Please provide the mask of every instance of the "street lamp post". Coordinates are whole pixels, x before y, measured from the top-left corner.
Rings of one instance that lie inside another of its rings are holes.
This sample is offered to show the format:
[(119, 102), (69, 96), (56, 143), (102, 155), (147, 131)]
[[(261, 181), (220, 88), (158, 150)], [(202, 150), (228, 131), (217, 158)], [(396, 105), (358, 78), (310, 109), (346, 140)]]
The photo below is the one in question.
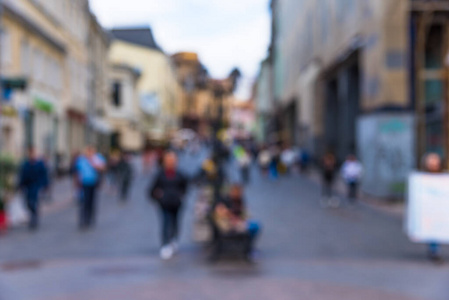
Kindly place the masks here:
[(213, 84), (214, 101), (216, 102), (217, 108), (217, 113), (214, 121), (213, 128), (213, 135), (212, 139), (213, 143), (213, 159), (217, 169), (217, 174), (214, 185), (214, 201), (218, 202), (221, 198), (221, 192), (224, 180), (224, 168), (223, 164), (224, 156), (224, 147), (221, 142), (219, 138), (219, 134), (223, 123), (223, 103), (225, 92), (223, 87), (220, 81), (214, 81)]

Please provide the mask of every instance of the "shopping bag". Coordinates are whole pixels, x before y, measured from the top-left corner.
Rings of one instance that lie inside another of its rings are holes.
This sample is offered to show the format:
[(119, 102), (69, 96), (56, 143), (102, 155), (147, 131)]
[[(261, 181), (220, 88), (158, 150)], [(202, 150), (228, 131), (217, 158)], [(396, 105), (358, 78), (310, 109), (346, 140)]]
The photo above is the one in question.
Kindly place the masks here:
[(24, 206), (23, 197), (19, 194), (17, 194), (8, 202), (7, 207), (7, 218), (9, 227), (12, 227), (19, 226), (28, 222), (29, 221), (29, 217), (27, 212)]

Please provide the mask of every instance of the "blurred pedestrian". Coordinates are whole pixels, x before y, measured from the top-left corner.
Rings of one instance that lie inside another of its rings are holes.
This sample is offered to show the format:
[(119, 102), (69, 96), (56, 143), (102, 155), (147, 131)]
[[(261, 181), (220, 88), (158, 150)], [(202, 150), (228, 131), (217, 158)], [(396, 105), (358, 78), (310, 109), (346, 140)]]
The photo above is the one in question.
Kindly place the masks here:
[(28, 151), (28, 155), (20, 167), (19, 180), (19, 188), (22, 190), (30, 216), (29, 226), (30, 230), (34, 230), (38, 228), (39, 224), (39, 192), (48, 187), (49, 182), (47, 169), (44, 162), (37, 157), (36, 152), (34, 148), (30, 148)]
[(278, 147), (276, 146), (272, 146), (270, 152), (271, 159), (269, 167), (270, 175), (273, 180), (279, 179), (278, 178), (279, 174), (278, 170), (280, 162), (280, 152)]
[(118, 174), (120, 185), (120, 197), (121, 201), (126, 202), (124, 201), (128, 200), (128, 195), (130, 187), (132, 183), (133, 175), (133, 169), (131, 161), (131, 155), (128, 153), (122, 153), (120, 160), (118, 164)]
[(243, 183), (244, 184), (248, 184), (250, 179), (250, 171), (251, 159), (249, 154), (245, 148), (239, 145), (235, 147), (234, 151), (234, 155), (238, 163), (240, 169), (241, 179)]
[(82, 190), (82, 197), (80, 207), (79, 226), (82, 231), (91, 227), (95, 224), (96, 212), (96, 194), (101, 181), (102, 172), (104, 172), (106, 168), (106, 160), (99, 154), (98, 154), (93, 146), (87, 146), (84, 151), (84, 153), (79, 156), (76, 162), (76, 173), (79, 184)]
[(149, 196), (157, 202), (160, 208), (162, 219), (162, 246), (160, 252), (161, 258), (165, 260), (170, 259), (178, 250), (179, 223), (180, 213), (183, 202), (183, 199), (187, 190), (187, 178), (178, 170), (178, 158), (174, 152), (169, 152), (164, 155), (163, 160), (162, 168), (156, 177), (154, 182), (149, 191)]
[(108, 189), (107, 189), (110, 194), (115, 196), (118, 192), (118, 188), (120, 184), (119, 180), (120, 173), (119, 175), (119, 170), (118, 168), (121, 156), (120, 155), (120, 151), (116, 150), (115, 150), (110, 153), (110, 155), (108, 161), (107, 170), (107, 174), (106, 174), (108, 185)]
[[(443, 172), (442, 160), (439, 154), (435, 153), (429, 153), (424, 156), (423, 161), (423, 166), (424, 172), (435, 174), (438, 174)], [(428, 253), (427, 253), (429, 260), (430, 260), (436, 263), (442, 263), (443, 261), (440, 252), (440, 247), (439, 243), (431, 241), (428, 245)]]
[(299, 157), (299, 163), (301, 172), (305, 173), (309, 170), (310, 160), (310, 155), (307, 149), (304, 148), (299, 151), (300, 152)]
[(245, 254), (248, 259), (251, 259), (253, 251), (254, 242), (259, 234), (261, 225), (257, 222), (249, 219), (246, 204), (243, 193), (243, 187), (240, 185), (231, 185), (229, 193), (225, 200), (217, 204), (213, 210), (213, 218), (219, 230), (224, 233), (248, 233), (250, 239), (248, 244), (246, 245)]
[(294, 165), (297, 160), (297, 155), (289, 145), (285, 146), (281, 154), (281, 161), (282, 163), (285, 167), (285, 173), (289, 175), (292, 170)]
[(51, 166), (50, 162), (51, 160), (48, 155), (44, 155), (42, 159), (42, 161), (44, 164), (45, 168), (47, 171), (47, 180), (48, 180), (46, 188), (41, 190), (39, 196), (40, 200), (38, 201), (46, 202), (50, 202), (53, 200), (52, 196), (53, 198), (52, 190), (54, 173), (52, 172), (53, 168)]
[(363, 167), (354, 154), (350, 154), (347, 158), (342, 167), (341, 173), (344, 180), (347, 185), (348, 191), (348, 199), (353, 203), (356, 201), (357, 197), (359, 184), (363, 174)]
[(338, 198), (334, 197), (333, 190), (333, 186), (337, 169), (337, 165), (335, 156), (332, 152), (328, 152), (323, 156), (321, 165), (322, 167), (322, 183), (323, 187), (322, 194), (323, 198), (322, 199), (322, 206), (326, 206), (330, 205), (338, 208), (339, 202)]
[(69, 174), (73, 182), (74, 189), (73, 194), (73, 199), (74, 199), (79, 203), (83, 202), (82, 201), (82, 196), (83, 194), (82, 187), (79, 181), (79, 178), (77, 170), (77, 161), (81, 154), (80, 151), (75, 151), (72, 155), (71, 157)]
[(198, 174), (195, 176), (197, 181), (201, 184), (203, 184), (212, 189), (213, 193), (212, 196), (214, 202), (222, 200), (222, 189), (226, 178), (225, 173), (223, 166), (220, 162), (219, 156), (215, 152), (211, 157), (207, 159), (203, 162)]
[(259, 167), (263, 175), (266, 176), (268, 173), (269, 168), (271, 160), (271, 154), (269, 150), (265, 147), (263, 147), (261, 151), (259, 153), (257, 159)]

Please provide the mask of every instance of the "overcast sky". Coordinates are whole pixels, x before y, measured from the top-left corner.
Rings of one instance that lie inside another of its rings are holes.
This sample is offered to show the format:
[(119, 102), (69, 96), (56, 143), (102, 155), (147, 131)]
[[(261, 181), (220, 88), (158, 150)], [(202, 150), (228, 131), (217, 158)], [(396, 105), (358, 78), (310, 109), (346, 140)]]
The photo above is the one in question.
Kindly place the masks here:
[(197, 52), (200, 56), (201, 61), (205, 64), (212, 76), (219, 78), (226, 77), (234, 66), (239, 67), (244, 75), (241, 88), (238, 94), (240, 98), (248, 98), (251, 83), (257, 74), (260, 62), (266, 55), (269, 42), (270, 26), (268, 0), (90, 0), (91, 7), (104, 27), (108, 28), (124, 26), (147, 25), (151, 26), (157, 42), (167, 54), (171, 54), (180, 51), (190, 51)]

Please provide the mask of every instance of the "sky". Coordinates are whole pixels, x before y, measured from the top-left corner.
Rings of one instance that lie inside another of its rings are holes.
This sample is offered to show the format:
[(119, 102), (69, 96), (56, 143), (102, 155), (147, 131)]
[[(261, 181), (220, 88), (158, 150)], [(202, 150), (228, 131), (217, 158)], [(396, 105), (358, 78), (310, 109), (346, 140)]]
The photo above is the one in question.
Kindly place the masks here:
[(214, 78), (224, 78), (229, 74), (233, 67), (239, 67), (243, 74), (237, 97), (243, 100), (249, 98), (251, 85), (257, 75), (261, 61), (266, 57), (270, 38), (270, 20), (268, 0), (90, 0), (91, 9), (97, 16), (101, 24), (106, 28), (126, 26), (139, 26), (150, 25), (157, 42), (168, 55), (181, 51), (188, 51), (197, 52), (202, 62)]

